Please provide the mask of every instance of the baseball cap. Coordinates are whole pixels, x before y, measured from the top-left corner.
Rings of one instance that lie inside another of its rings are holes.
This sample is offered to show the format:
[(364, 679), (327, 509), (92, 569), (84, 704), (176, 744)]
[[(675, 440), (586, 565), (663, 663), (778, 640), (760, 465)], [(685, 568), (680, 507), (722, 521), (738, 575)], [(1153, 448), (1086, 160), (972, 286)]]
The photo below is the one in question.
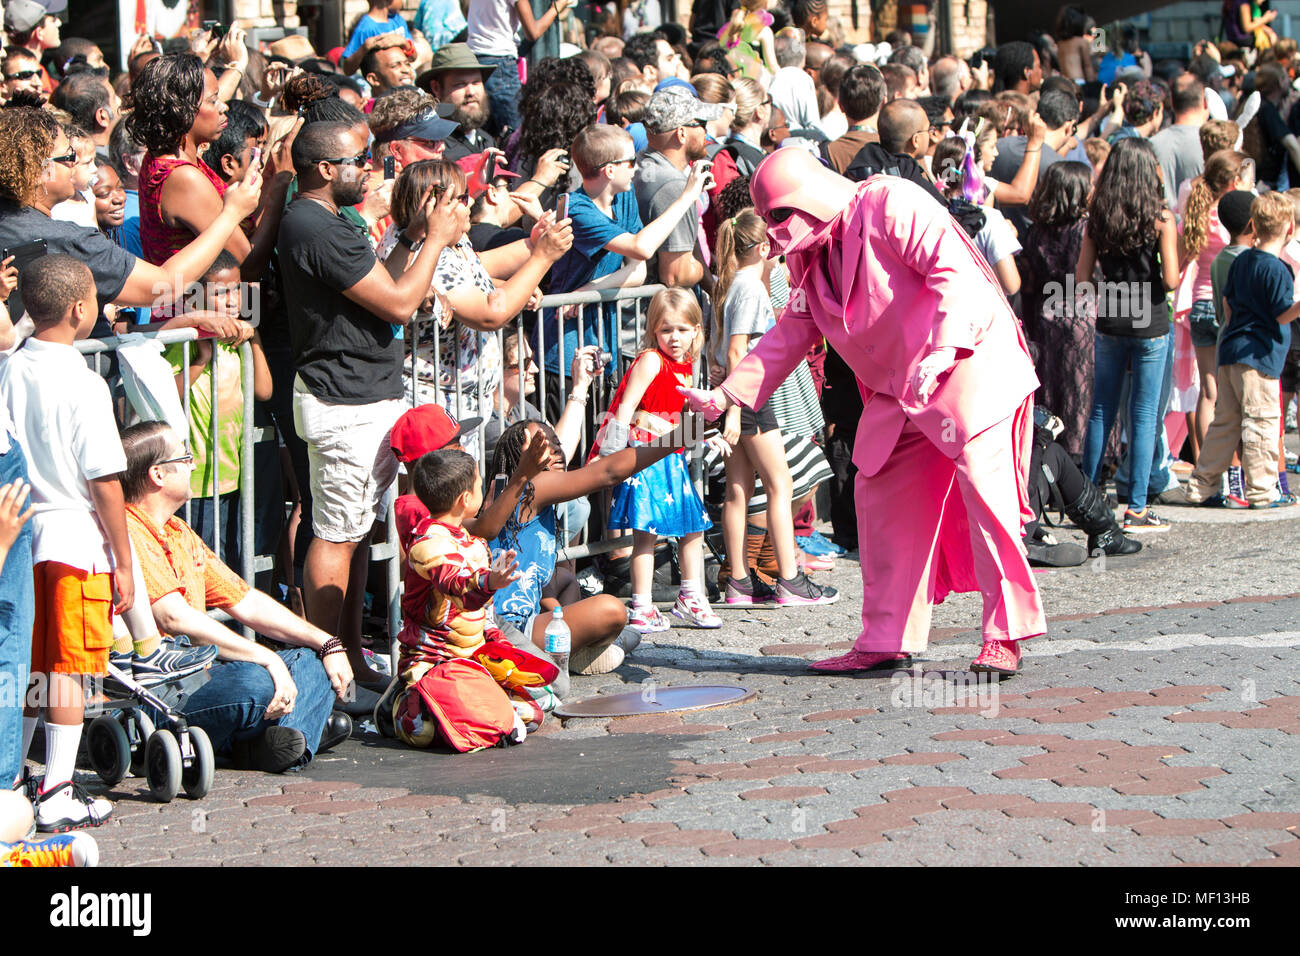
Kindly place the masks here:
[(654, 92), (646, 107), (643, 122), (648, 132), (655, 133), (667, 132), (692, 123), (719, 119), (723, 112), (721, 106), (702, 102), (686, 90), (676, 86)]
[(418, 138), (433, 141), (446, 140), (458, 127), (458, 123), (440, 116), (436, 106), (429, 106), (393, 128), (375, 136), (375, 141), (380, 143), (412, 138)]
[(443, 448), (457, 438), (478, 428), (484, 419), (478, 417), (458, 422), (437, 404), (424, 404), (405, 412), (394, 425), (390, 434), (390, 447), (400, 462), (410, 464), (429, 452)]
[(66, 9), (68, 0), (11, 0), (5, 7), (4, 23), (6, 28), (18, 33), (23, 33), (39, 25), (47, 14), (56, 14)]
[(1251, 205), (1256, 197), (1252, 192), (1244, 190), (1235, 190), (1229, 192), (1220, 199), (1217, 209), (1220, 222), (1231, 236), (1240, 235), (1246, 228), (1250, 221), (1250, 213)]

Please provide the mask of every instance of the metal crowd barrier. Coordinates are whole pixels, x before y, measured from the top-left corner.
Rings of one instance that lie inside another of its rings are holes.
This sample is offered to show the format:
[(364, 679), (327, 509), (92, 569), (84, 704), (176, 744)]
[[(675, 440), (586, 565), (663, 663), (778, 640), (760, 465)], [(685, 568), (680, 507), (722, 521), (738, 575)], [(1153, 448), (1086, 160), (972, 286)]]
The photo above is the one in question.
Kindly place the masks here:
[[(546, 311), (574, 305), (584, 306), (577, 316), (578, 341), (584, 341), (592, 307), (615, 302), (618, 308), (619, 343), (606, 343), (603, 317), (597, 312), (597, 343), (601, 350), (612, 353), (615, 372), (594, 378), (578, 445), (579, 453), (590, 445), (589, 422), (598, 422), (624, 373), (638, 354), (645, 327), (645, 303), (664, 287), (659, 284), (594, 292), (576, 292), (543, 296), (537, 313), (535, 334), (528, 336), (519, 317), (492, 333), (479, 333), (478, 348), (483, 349), (486, 335), (494, 337), (501, 364), (495, 375), (479, 361), (473, 389), (466, 390), (458, 351), (452, 369), (444, 369), (439, 361), (443, 336), (460, 334), (459, 324), (453, 321), (444, 329), (427, 314), (417, 314), (409, 328), (407, 402), (413, 406), (420, 404), (423, 383), (417, 373), (417, 357), (426, 357), (438, 375), (427, 397), (439, 402), (458, 420), (482, 417), (473, 446), (482, 474), (487, 470), (485, 435), (487, 421), (495, 416), (502, 430), (508, 425), (504, 396), (504, 350), (506, 334), (516, 335), (521, 359), (517, 370), (520, 401), (529, 400), (522, 392), (528, 351), (539, 369), (533, 403), (546, 414), (546, 361)], [(238, 347), (244, 408), (239, 481), (239, 509), (241, 524), (241, 576), (252, 585), (258, 573), (273, 569), (274, 554), (256, 554), (254, 445), (276, 439), (274, 427), (255, 427), (251, 343)], [(395, 640), (402, 627), (400, 558), (393, 505), (398, 489), (395, 481), (386, 500), (386, 541), (371, 544), (370, 560), (387, 565), (386, 599), (389, 635)], [(221, 351), (214, 346), (210, 363), (212, 461), (213, 551), (225, 561), (223, 537), (221, 533), (220, 486), (218, 375)], [(588, 527), (569, 529), (565, 523), (565, 508), (557, 509), (557, 538), (566, 545), (557, 550), (557, 561), (567, 561), (629, 546), (629, 536), (591, 540)], [(190, 381), (191, 344), (201, 338), (197, 329), (132, 332), (165, 345), (181, 344), (183, 381)], [(104, 373), (100, 357), (117, 351), (125, 340), (117, 336), (78, 341), (78, 351), (93, 358), (95, 370)], [(561, 411), (565, 407), (568, 369), (564, 367), (556, 382)], [(189, 388), (181, 398), (187, 421), (191, 420)], [(692, 475), (701, 482), (699, 457), (692, 459)], [(700, 382), (706, 362), (696, 362), (695, 381)], [(229, 621), (229, 616), (216, 610), (212, 616)], [(430, 341), (420, 342), (427, 325)], [(581, 543), (568, 546), (576, 533)], [(185, 518), (190, 519), (190, 505), (186, 503)], [(189, 432), (181, 437), (188, 444)]]

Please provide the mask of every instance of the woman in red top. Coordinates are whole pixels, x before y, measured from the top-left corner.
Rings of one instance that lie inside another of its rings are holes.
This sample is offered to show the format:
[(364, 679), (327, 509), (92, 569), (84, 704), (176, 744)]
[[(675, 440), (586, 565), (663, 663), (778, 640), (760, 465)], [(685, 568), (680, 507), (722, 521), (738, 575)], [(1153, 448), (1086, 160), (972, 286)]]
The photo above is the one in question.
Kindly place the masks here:
[[(146, 64), (133, 85), (134, 108), (127, 121), (132, 135), (147, 148), (139, 177), (140, 227), (144, 258), (151, 263), (163, 263), (207, 227), (221, 211), (226, 184), (200, 160), (199, 153), (222, 133), (227, 105), (220, 99), (216, 75), (193, 53), (164, 55)], [(271, 162), (258, 211), (227, 239), (225, 248), (241, 263), (241, 276), (248, 281), (260, 279), (273, 248), (293, 169), (288, 159), (291, 136), (278, 145)]]

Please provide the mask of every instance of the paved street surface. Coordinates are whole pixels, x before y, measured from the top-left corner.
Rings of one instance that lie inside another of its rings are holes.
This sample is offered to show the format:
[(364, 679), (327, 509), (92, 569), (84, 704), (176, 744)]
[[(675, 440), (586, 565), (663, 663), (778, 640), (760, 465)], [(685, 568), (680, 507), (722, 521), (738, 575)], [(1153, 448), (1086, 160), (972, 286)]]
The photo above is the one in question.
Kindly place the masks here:
[(675, 629), (648, 642), (614, 675), (574, 679), (574, 698), (690, 684), (742, 685), (758, 693), (743, 704), (703, 712), (610, 720), (554, 720), (520, 747), (461, 756), (412, 751), (362, 731), (301, 774), (277, 776), (219, 770), (215, 790), (201, 802), (152, 803), (142, 780), (130, 777), (112, 791), (114, 818), (97, 832), (104, 865), (407, 864), (711, 864), (1140, 865), (1300, 863), (1300, 590), (1291, 559), (1300, 549), (1300, 509), (1257, 514), (1166, 508), (1173, 530), (1147, 537), (1137, 557), (1039, 575), (1051, 633), (1031, 643), (1021, 676), (999, 684), (971, 684), (965, 666), (978, 650), (979, 596), (962, 594), (936, 610), (930, 652), (914, 671), (829, 679), (805, 670), (807, 662), (848, 647), (859, 628), (860, 584), (854, 559), (819, 577), (843, 589), (843, 601), (830, 608), (766, 611), (724, 610), (721, 631)]

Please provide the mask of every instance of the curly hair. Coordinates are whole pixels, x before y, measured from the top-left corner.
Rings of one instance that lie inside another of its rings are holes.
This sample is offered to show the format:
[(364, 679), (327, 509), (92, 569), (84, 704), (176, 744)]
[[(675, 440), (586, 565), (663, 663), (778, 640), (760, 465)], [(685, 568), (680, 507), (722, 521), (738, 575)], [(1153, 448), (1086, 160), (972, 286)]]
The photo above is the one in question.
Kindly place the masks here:
[(730, 182), (720, 191), (714, 201), (717, 218), (720, 221), (734, 217), (742, 210), (753, 207), (754, 203), (749, 189), (750, 177), (746, 176), (739, 176)]
[(1225, 149), (1213, 153), (1206, 161), (1202, 175), (1193, 180), (1184, 215), (1184, 239), (1188, 255), (1193, 257), (1198, 255), (1208, 242), (1210, 225), (1209, 214), (1222, 196), (1235, 187), (1248, 157), (1243, 153)]
[(282, 106), (286, 112), (297, 112), (315, 102), (337, 96), (339, 88), (319, 73), (302, 72), (289, 78), (285, 85), (282, 97)]
[(191, 53), (178, 53), (161, 56), (146, 65), (132, 84), (133, 109), (126, 121), (132, 136), (156, 156), (176, 152), (183, 138), (193, 125), (203, 99), (206, 69), (201, 58)]
[(521, 104), (521, 113), (525, 118), (521, 127), (519, 146), (519, 155), (528, 160), (535, 160), (548, 150), (556, 148), (568, 149), (580, 131), (596, 122), (596, 110), (590, 94), (585, 94), (582, 88), (571, 82), (555, 82), (544, 87), (529, 104)]
[(1090, 205), (1087, 233), (1093, 240), (1099, 253), (1120, 256), (1131, 256), (1139, 252), (1156, 238), (1159, 219), (1165, 209), (1164, 193), (1154, 150), (1146, 139), (1131, 136), (1115, 143), (1098, 179)]
[(28, 107), (20, 107), (0, 110), (0, 195), (26, 205), (32, 205), (40, 190), (42, 172), (61, 131), (59, 124), (48, 112)]

